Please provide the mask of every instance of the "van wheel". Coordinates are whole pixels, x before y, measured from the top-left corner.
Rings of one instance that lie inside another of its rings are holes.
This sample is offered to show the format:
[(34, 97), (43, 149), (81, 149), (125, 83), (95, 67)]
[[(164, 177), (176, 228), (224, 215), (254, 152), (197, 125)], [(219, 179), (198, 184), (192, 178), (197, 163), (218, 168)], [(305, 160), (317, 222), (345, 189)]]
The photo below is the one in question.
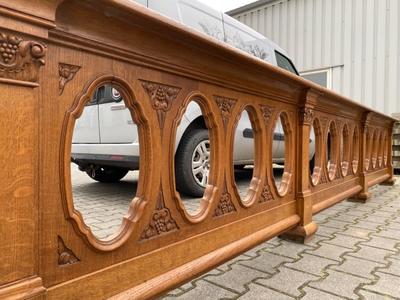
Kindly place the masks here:
[(129, 170), (121, 168), (109, 167), (99, 167), (95, 169), (87, 170), (86, 172), (91, 178), (99, 182), (106, 183), (113, 183), (117, 182), (127, 175), (126, 174), (130, 171)]
[(208, 181), (210, 166), (210, 143), (207, 129), (194, 129), (184, 134), (180, 142), (175, 159), (175, 169), (177, 190), (181, 193), (195, 197), (202, 197), (204, 193)]

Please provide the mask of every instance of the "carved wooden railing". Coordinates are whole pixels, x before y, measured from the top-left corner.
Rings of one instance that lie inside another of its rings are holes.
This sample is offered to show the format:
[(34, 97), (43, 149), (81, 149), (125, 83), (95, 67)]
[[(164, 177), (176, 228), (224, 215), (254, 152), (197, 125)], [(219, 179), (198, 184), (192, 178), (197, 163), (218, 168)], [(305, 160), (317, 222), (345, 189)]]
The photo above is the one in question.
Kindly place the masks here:
[[(0, 248), (2, 255), (0, 263), (0, 298), (44, 297), (54, 299), (146, 298), (158, 295), (231, 258), (263, 241), (280, 234), (302, 241), (312, 236), (318, 228), (311, 217), (316, 213), (348, 197), (363, 201), (370, 197), (368, 188), (379, 183), (394, 184), (391, 153), (392, 128), (395, 120), (248, 55), (211, 39), (126, 0), (82, 1), (42, 0), (0, 0), (1, 35), (0, 62), (0, 121), (1, 127), (0, 154), (2, 165), (0, 172)], [(118, 87), (139, 126), (141, 175), (137, 193), (119, 231), (106, 241), (97, 239), (74, 206), (70, 178), (70, 155), (73, 124), (96, 87), (109, 82)], [(192, 216), (187, 213), (175, 189), (174, 166), (174, 148), (176, 128), (186, 106), (194, 98), (203, 110), (209, 131), (212, 148), (212, 166), (209, 183), (198, 213)], [(243, 109), (248, 110), (254, 130), (255, 150), (255, 166), (248, 196), (242, 201), (236, 190), (231, 161), (234, 129)], [(274, 123), (280, 115), (285, 129), (285, 170), (279, 190), (274, 183), (271, 152)], [(309, 169), (309, 138), (313, 126), (316, 138), (315, 166), (312, 173)], [(328, 132), (330, 136), (330, 163), (327, 169), (327, 144)]]

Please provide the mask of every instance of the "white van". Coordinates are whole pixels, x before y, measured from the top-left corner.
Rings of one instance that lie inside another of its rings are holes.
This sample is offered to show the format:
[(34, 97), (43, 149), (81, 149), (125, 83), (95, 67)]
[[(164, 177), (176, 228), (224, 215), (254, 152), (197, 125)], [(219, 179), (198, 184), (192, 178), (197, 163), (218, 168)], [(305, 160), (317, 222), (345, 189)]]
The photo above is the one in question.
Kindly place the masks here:
[[(80, 170), (84, 171), (95, 180), (102, 182), (115, 182), (120, 180), (131, 170), (137, 170), (139, 166), (139, 142), (136, 126), (118, 91), (111, 86), (106, 85), (97, 89), (91, 101), (87, 104), (81, 117), (76, 123), (73, 137), (72, 154), (71, 161), (79, 165)], [(252, 55), (296, 74), (296, 69), (284, 50), (257, 32), (229, 16), (214, 10), (196, 0), (136, 0), (140, 3), (160, 13), (214, 38), (227, 43)], [(197, 103), (191, 102), (186, 110), (178, 129), (176, 137), (175, 171), (177, 187), (180, 192), (197, 197), (201, 197), (208, 180), (210, 144), (208, 138), (208, 133), (201, 110)], [(253, 164), (254, 147), (253, 134), (248, 114), (244, 110), (238, 125), (235, 138), (234, 164), (237, 168)], [(273, 145), (273, 157), (274, 163), (284, 163), (284, 135), (282, 125), (278, 122), (275, 131)], [(314, 149), (313, 139), (310, 146)]]

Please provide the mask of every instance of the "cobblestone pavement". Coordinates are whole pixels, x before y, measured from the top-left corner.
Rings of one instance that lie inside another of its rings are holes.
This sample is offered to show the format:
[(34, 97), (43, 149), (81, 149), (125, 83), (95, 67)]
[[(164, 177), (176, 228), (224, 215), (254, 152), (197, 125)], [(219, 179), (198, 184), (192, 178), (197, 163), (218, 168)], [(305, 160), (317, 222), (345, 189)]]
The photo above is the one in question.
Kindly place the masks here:
[(319, 226), (319, 230), (312, 240), (303, 245), (275, 238), (260, 245), (240, 256), (216, 268), (210, 272), (170, 292), (162, 299), (269, 299), (273, 300), (284, 299), (400, 299), (400, 177), (394, 187), (377, 186), (371, 189), (372, 197), (368, 203), (363, 204), (344, 201), (320, 213), (314, 217)]
[[(87, 225), (91, 228), (94, 235), (103, 240), (106, 239), (118, 231), (122, 223), (122, 218), (128, 211), (129, 206), (133, 198), (135, 197), (139, 175), (139, 171), (129, 172), (119, 183), (106, 184), (97, 182), (88, 177), (86, 173), (79, 171), (77, 166), (71, 162), (72, 186), (74, 203), (75, 207), (82, 215)], [(239, 192), (242, 197), (246, 195), (247, 191), (252, 175), (252, 168), (236, 173), (237, 183), (239, 188)], [(182, 195), (185, 207), (189, 213), (194, 214), (198, 208), (200, 203), (200, 198), (196, 199)], [(279, 180), (279, 173), (277, 177)]]

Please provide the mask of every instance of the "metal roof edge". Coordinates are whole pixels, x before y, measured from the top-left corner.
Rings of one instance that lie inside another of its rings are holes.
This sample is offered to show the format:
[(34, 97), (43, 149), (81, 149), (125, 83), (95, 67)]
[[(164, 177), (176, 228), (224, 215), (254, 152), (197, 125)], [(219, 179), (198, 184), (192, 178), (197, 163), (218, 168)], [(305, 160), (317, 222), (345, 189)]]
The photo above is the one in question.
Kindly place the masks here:
[(254, 2), (253, 2), (243, 6), (237, 8), (226, 12), (224, 13), (230, 16), (233, 16), (241, 13), (258, 7), (269, 3), (277, 0), (259, 0)]

